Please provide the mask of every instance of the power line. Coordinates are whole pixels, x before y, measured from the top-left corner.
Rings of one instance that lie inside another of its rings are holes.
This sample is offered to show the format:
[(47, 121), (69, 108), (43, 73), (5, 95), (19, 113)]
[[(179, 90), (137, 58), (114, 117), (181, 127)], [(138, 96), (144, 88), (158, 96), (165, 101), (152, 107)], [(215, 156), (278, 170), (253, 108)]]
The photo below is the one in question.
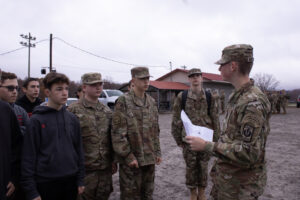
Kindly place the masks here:
[[(22, 49), (27, 48), (28, 47), (23, 46), (25, 47), (21, 47), (16, 49), (1, 53), (0, 56), (15, 52)], [(44, 39), (42, 40), (41, 40), (35, 43), (31, 43), (33, 44), (36, 44), (46, 41), (50, 40), (48, 39)]]
[(74, 45), (69, 43), (62, 39), (57, 37), (54, 37), (54, 39), (56, 39), (71, 47), (76, 49), (85, 53), (93, 56), (96, 57), (106, 60), (117, 63), (131, 66), (140, 66), (155, 67), (166, 68), (166, 66), (158, 66), (146, 65), (142, 65), (130, 63), (125, 62), (116, 60), (102, 56), (96, 54), (91, 52), (78, 47)]

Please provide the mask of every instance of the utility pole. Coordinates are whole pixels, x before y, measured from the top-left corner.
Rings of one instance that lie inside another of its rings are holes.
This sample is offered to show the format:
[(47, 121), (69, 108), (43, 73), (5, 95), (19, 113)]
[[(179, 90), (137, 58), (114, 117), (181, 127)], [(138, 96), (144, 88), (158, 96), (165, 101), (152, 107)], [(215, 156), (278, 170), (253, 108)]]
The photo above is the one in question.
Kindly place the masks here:
[[(170, 68), (170, 72), (172, 72), (172, 62), (171, 61), (169, 62)], [(170, 76), (171, 82), (173, 81), (172, 76)]]
[(52, 41), (53, 37), (52, 39), (52, 34), (50, 34), (50, 53), (49, 62), (50, 60), (49, 67), (51, 73), (52, 70)]
[(30, 48), (33, 47), (34, 49), (35, 45), (36, 44), (33, 44), (30, 42), (36, 40), (36, 38), (31, 36), (30, 32), (28, 35), (20, 34), (22, 35), (20, 35), (23, 39), (28, 40), (28, 44), (27, 42), (22, 42), (21, 40), (20, 44), (26, 47), (28, 47), (28, 78), (30, 78)]

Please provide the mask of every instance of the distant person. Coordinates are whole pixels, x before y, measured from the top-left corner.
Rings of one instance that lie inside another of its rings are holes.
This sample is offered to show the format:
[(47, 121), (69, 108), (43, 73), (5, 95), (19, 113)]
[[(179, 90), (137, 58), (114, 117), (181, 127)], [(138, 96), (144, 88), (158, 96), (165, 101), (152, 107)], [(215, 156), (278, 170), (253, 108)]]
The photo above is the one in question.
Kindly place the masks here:
[(277, 106), (278, 96), (276, 91), (273, 91), (271, 96), (272, 98), (272, 102), (270, 102), (271, 104), (272, 113), (275, 114), (277, 113)]
[(285, 90), (281, 90), (280, 97), (279, 95), (280, 101), (280, 107), (282, 108), (283, 112), (283, 114), (286, 114), (286, 108), (288, 100), (288, 98), (286, 94), (286, 91)]
[(209, 92), (205, 92), (202, 86), (203, 79), (201, 70), (197, 68), (194, 68), (188, 71), (188, 79), (190, 83), (190, 89), (179, 93), (174, 103), (172, 123), (172, 130), (171, 132), (178, 146), (183, 149), (183, 155), (186, 165), (186, 185), (189, 190), (190, 188), (191, 200), (205, 200), (205, 189), (207, 185), (208, 177), (208, 162), (210, 158), (209, 154), (205, 152), (196, 152), (191, 150), (185, 139), (186, 133), (181, 118), (181, 112), (183, 109), (194, 125), (204, 126), (214, 130), (214, 140), (217, 141), (219, 136), (219, 119), (218, 94), (213, 95)]
[(134, 90), (133, 89), (134, 85), (132, 80), (130, 80), (128, 86), (128, 91)]
[(66, 110), (65, 104), (68, 97), (69, 83), (69, 79), (63, 74), (52, 72), (47, 74), (43, 80), (45, 94), (48, 98), (47, 106), (37, 106), (34, 110), (27, 132), (24, 137), (24, 141), (22, 155), (22, 185), (26, 193), (28, 199), (33, 200), (76, 200), (78, 194), (82, 194), (84, 190), (84, 159), (79, 121), (75, 115)]
[[(15, 188), (19, 181), (20, 162), (21, 136), (20, 128), (15, 114), (13, 110), (9, 104), (0, 100), (0, 160), (0, 199), (3, 200), (11, 199), (8, 197), (11, 197), (15, 191)], [(2, 86), (1, 72), (0, 68), (0, 86)]]
[(22, 89), (24, 93), (24, 95), (16, 101), (16, 104), (20, 106), (25, 109), (28, 114), (29, 118), (31, 116), (34, 108), (42, 103), (41, 99), (39, 98), (40, 88), (39, 79), (35, 78), (28, 78), (24, 81)]
[(263, 193), (267, 178), (266, 167), (266, 160), (265, 155), (267, 138), (270, 131), (270, 126), (269, 122), (271, 111), (271, 106), (267, 98), (263, 92), (250, 81), (249, 76), (253, 63), (253, 50), (252, 46), (244, 44), (227, 46), (222, 53), (222, 58), (215, 63), (220, 65), (219, 70), (224, 80), (232, 83), (235, 89), (229, 100), (226, 109), (221, 136), (218, 142), (209, 142), (199, 138), (188, 136), (186, 138), (192, 149), (196, 151), (208, 152), (218, 157), (211, 171), (213, 186), (211, 193), (212, 199), (217, 200), (257, 200)]
[(277, 95), (276, 108), (277, 114), (280, 114), (281, 110), (281, 103), (282, 99), (281, 96), (281, 92), (279, 91), (277, 91)]
[(16, 115), (20, 125), (23, 136), (26, 132), (26, 126), (27, 126), (29, 122), (29, 118), (26, 111), (20, 106), (19, 106), (15, 104), (17, 97), (19, 89), (17, 78), (17, 77), (14, 73), (4, 72), (3, 70), (2, 74), (0, 90), (0, 99), (10, 104), (13, 109)]
[(119, 168), (121, 200), (137, 200), (141, 199), (146, 200), (152, 200), (153, 191), (154, 191), (155, 168), (155, 164), (159, 165), (162, 161), (161, 156), (159, 134), (158, 111), (157, 106), (154, 99), (145, 92), (149, 86), (149, 77), (150, 79), (149, 69), (145, 67), (133, 67), (131, 71), (132, 80), (134, 85), (133, 89), (119, 97), (117, 100), (112, 120), (112, 140), (113, 148), (117, 156), (120, 163)]
[(68, 107), (68, 110), (76, 115), (80, 122), (81, 132), (83, 140), (83, 146), (85, 154), (85, 163), (86, 175), (84, 180), (85, 184), (85, 190), (81, 197), (82, 200), (108, 200), (110, 195), (113, 190), (112, 181), (112, 174), (117, 172), (117, 164), (113, 163), (113, 151), (111, 141), (111, 125), (112, 113), (109, 107), (101, 103), (98, 99), (103, 89), (103, 81), (100, 73), (87, 73), (81, 76), (82, 88), (84, 92), (84, 96), (76, 102), (72, 104)]
[(76, 98), (81, 99), (83, 98), (84, 94), (83, 90), (82, 89), (82, 85), (78, 86), (76, 93)]

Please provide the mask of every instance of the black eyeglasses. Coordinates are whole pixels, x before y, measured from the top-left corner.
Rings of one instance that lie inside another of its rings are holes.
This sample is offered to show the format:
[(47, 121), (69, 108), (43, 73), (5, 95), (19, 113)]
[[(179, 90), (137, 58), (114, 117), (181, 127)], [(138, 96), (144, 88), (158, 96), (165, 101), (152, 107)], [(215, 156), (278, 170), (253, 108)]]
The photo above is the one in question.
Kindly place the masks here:
[(20, 89), (20, 87), (16, 86), (0, 86), (1, 87), (3, 87), (7, 88), (8, 91), (12, 92), (16, 89), (18, 92)]

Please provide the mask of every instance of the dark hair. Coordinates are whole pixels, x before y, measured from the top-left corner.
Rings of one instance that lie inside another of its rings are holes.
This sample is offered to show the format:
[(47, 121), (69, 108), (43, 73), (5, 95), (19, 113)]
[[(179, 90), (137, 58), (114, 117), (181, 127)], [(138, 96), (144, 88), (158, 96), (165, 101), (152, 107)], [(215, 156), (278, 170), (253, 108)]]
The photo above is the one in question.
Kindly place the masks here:
[(75, 93), (76, 98), (79, 99), (78, 92), (82, 92), (82, 87), (83, 86), (79, 85), (76, 92)]
[(47, 89), (51, 89), (52, 85), (56, 83), (65, 83), (69, 85), (69, 78), (65, 75), (61, 73), (51, 72), (47, 74), (43, 80), (43, 84), (46, 90)]
[(239, 72), (243, 75), (249, 75), (253, 65), (253, 62), (237, 62), (239, 67)]
[(25, 88), (27, 88), (30, 82), (35, 81), (39, 82), (39, 79), (37, 78), (28, 78), (24, 81), (23, 86)]
[(1, 83), (2, 83), (6, 80), (9, 79), (17, 79), (17, 78), (16, 74), (8, 72), (2, 71), (1, 79)]

